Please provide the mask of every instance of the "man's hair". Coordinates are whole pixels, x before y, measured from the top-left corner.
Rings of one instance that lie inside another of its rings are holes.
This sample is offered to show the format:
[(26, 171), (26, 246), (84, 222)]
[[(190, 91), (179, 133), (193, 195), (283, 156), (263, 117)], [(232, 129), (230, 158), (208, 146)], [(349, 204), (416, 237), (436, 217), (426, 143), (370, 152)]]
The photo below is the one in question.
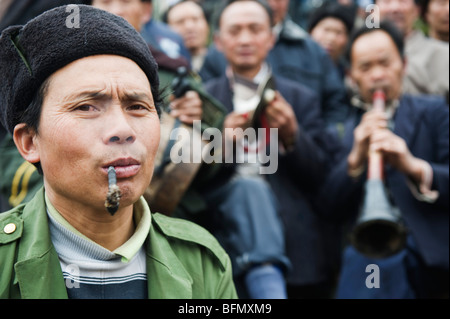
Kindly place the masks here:
[(364, 35), (377, 31), (382, 31), (388, 34), (393, 41), (402, 59), (404, 58), (404, 43), (403, 36), (399, 29), (390, 21), (381, 21), (379, 27), (372, 27), (363, 26), (353, 32), (349, 40), (346, 52), (346, 58), (350, 65), (351, 63), (351, 52), (354, 44), (357, 39)]
[(195, 4), (199, 7), (201, 8), (203, 15), (206, 21), (209, 23), (208, 19), (204, 6), (200, 3), (194, 0), (182, 0), (177, 2), (176, 2), (168, 7), (166, 11), (162, 14), (161, 19), (164, 23), (168, 23), (168, 16), (171, 10), (180, 4), (188, 2), (191, 2)]
[(337, 2), (327, 2), (310, 13), (308, 28), (309, 33), (323, 20), (327, 18), (334, 18), (339, 20), (346, 26), (347, 35), (351, 33), (353, 29), (355, 18), (355, 14), (347, 7), (349, 6), (342, 5)]
[(425, 17), (428, 11), (428, 7), (429, 7), (430, 0), (418, 0), (415, 2), (419, 5), (420, 9), (420, 15), (423, 21), (427, 23), (426, 18), (427, 17)]
[(272, 26), (274, 25), (274, 21), (273, 12), (271, 8), (268, 4), (266, 0), (223, 0), (222, 5), (218, 11), (218, 13), (216, 21), (215, 29), (218, 30), (220, 29), (220, 21), (223, 14), (223, 13), (227, 7), (236, 2), (255, 2), (259, 4), (264, 8), (267, 13), (269, 17), (270, 25)]
[[(35, 131), (36, 134), (38, 134), (39, 125), (43, 102), (45, 97), (47, 93), (50, 82), (50, 76), (42, 83), (40, 87), (35, 94), (30, 104), (20, 116), (19, 119), (19, 123), (24, 123), (30, 128)], [(43, 175), (42, 168), (40, 162), (32, 163), (36, 168), (39, 174)]]
[(44, 99), (47, 93), (50, 81), (50, 76), (42, 83), (40, 87), (35, 94), (30, 104), (20, 116), (19, 123), (25, 123), (29, 127), (37, 132), (38, 132), (42, 107)]

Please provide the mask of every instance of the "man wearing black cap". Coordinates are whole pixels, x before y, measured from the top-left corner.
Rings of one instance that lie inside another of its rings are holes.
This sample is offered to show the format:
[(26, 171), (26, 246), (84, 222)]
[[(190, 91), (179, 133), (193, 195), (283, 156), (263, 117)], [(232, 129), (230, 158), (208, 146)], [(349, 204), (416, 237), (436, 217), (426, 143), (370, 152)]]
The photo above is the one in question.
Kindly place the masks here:
[[(211, 235), (201, 228), (186, 221), (172, 219), (152, 213), (142, 196), (152, 177), (155, 156), (159, 141), (159, 83), (156, 64), (144, 40), (124, 19), (89, 6), (80, 5), (73, 7), (62, 6), (46, 12), (22, 26), (13, 26), (5, 29), (0, 38), (0, 71), (2, 75), (0, 89), (0, 121), (13, 136), (21, 155), (41, 171), (44, 179), (44, 186), (30, 202), (1, 215), (0, 224), (0, 298), (232, 298), (237, 295), (232, 281), (229, 258)], [(104, 207), (112, 179), (118, 187), (118, 210), (113, 214)], [(79, 13), (79, 28), (68, 22), (68, 15)]]
[[(189, 63), (183, 58), (172, 59), (163, 52), (149, 45), (150, 51), (158, 65), (158, 74), (161, 88), (168, 88), (174, 83), (183, 83), (185, 88), (180, 96), (176, 97), (167, 89), (164, 110), (182, 123), (183, 127), (190, 128), (195, 120), (201, 120), (201, 131), (209, 127), (221, 128), (225, 113), (225, 108), (217, 101), (203, 90), (201, 83), (195, 73), (189, 70)], [(201, 170), (195, 175), (186, 173), (183, 169), (187, 166), (198, 168), (198, 164), (192, 164), (188, 163), (177, 166), (157, 162), (158, 179), (153, 178), (151, 184), (143, 197), (152, 201), (151, 207), (160, 212), (178, 217), (186, 217), (197, 216), (204, 206), (202, 198), (198, 195), (194, 186), (205, 183), (215, 174), (215, 165), (201, 165)], [(3, 210), (9, 209), (30, 200), (42, 185), (42, 177), (38, 173), (33, 165), (23, 159), (18, 152), (11, 135), (7, 135), (0, 145), (0, 178), (0, 195), (4, 195), (5, 200), (8, 204)], [(144, 24), (150, 17), (151, 11), (148, 1), (137, 0), (117, 3), (99, 0), (90, 1), (84, 0), (84, 3), (120, 16), (125, 19), (139, 32)], [(183, 174), (176, 182), (183, 187), (170, 188), (174, 180), (173, 176), (183, 170)], [(182, 82), (177, 80), (180, 67), (187, 70)], [(166, 148), (170, 149), (170, 143), (166, 146), (164, 137), (159, 150), (164, 153)], [(181, 124), (174, 124), (170, 121), (165, 121), (163, 116), (164, 127), (170, 127)], [(164, 179), (166, 187), (162, 187), (160, 181)], [(163, 198), (170, 198), (170, 206)], [(170, 192), (166, 191), (169, 186)]]
[(313, 11), (310, 17), (308, 31), (313, 39), (321, 45), (328, 53), (338, 68), (343, 79), (345, 75), (346, 65), (344, 61), (343, 55), (347, 45), (348, 40), (354, 24), (355, 16), (348, 6), (341, 5), (338, 3), (327, 3)]

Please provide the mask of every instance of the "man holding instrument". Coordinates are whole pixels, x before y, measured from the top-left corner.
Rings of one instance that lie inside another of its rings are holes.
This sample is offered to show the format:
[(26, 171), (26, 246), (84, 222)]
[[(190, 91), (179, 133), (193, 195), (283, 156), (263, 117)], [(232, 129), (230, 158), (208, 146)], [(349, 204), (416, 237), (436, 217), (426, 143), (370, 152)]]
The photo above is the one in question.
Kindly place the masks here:
[[(320, 194), (318, 203), (323, 214), (331, 214), (338, 219), (353, 218), (357, 216), (364, 197), (375, 196), (369, 192), (364, 193), (367, 172), (369, 152), (380, 152), (384, 163), (383, 172), (387, 196), (393, 208), (399, 211), (408, 232), (405, 244), (401, 250), (383, 258), (368, 257), (351, 246), (346, 249), (336, 298), (448, 298), (449, 236), (449, 133), (448, 106), (443, 98), (432, 96), (417, 96), (402, 95), (402, 81), (405, 68), (402, 36), (394, 26), (383, 21), (379, 28), (360, 28), (351, 38), (348, 55), (351, 67), (350, 74), (358, 87), (358, 96), (353, 99), (354, 108), (346, 126), (346, 133), (343, 141), (345, 150), (331, 173)], [(381, 90), (387, 99), (385, 112), (372, 109), (373, 97), (375, 90)], [(384, 234), (378, 234), (382, 240)]]
[[(244, 289), (237, 291), (252, 298), (285, 298), (287, 281), (287, 298), (299, 297), (298, 289), (303, 291), (305, 298), (327, 298), (333, 283), (333, 273), (329, 268), (336, 263), (331, 252), (340, 253), (340, 247), (334, 239), (334, 228), (321, 220), (313, 211), (310, 200), (326, 174), (329, 155), (327, 145), (329, 141), (321, 115), (318, 96), (310, 89), (294, 81), (272, 74), (271, 66), (266, 60), (275, 40), (271, 27), (271, 10), (264, 1), (254, 0), (232, 1), (226, 1), (219, 18), (219, 28), (216, 38), (217, 48), (222, 50), (228, 61), (227, 74), (207, 82), (204, 87), (228, 108), (228, 114), (224, 122), (226, 142), (232, 141), (237, 149), (243, 144), (244, 151), (236, 155), (237, 160), (224, 166), (215, 179), (204, 193), (215, 213), (210, 215), (213, 221), (211, 228), (232, 258), (236, 282), (244, 282)], [(261, 153), (265, 153), (270, 149), (271, 167), (275, 160), (278, 164), (277, 170), (268, 174), (261, 174), (261, 167), (268, 164), (250, 160)], [(259, 134), (256, 139), (227, 134), (229, 128), (231, 132), (247, 130), (255, 127), (278, 134)], [(286, 254), (292, 265), (290, 272), (286, 259)], [(329, 245), (325, 242), (329, 239), (333, 242)]]

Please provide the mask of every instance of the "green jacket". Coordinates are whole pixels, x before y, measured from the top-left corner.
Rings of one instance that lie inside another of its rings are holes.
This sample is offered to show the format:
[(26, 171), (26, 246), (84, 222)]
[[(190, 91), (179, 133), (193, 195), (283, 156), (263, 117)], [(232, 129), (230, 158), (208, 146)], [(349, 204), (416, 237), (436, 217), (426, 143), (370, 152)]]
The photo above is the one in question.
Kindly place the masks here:
[[(184, 220), (172, 218), (159, 214), (153, 214), (151, 228), (146, 242), (148, 289), (148, 296), (152, 299), (225, 299), (238, 298), (232, 278), (231, 264), (228, 256), (212, 235), (198, 225)], [(40, 189), (31, 201), (0, 215), (0, 298), (55, 299), (66, 299), (67, 295), (65, 283), (57, 254), (51, 241), (44, 198), (44, 190)]]

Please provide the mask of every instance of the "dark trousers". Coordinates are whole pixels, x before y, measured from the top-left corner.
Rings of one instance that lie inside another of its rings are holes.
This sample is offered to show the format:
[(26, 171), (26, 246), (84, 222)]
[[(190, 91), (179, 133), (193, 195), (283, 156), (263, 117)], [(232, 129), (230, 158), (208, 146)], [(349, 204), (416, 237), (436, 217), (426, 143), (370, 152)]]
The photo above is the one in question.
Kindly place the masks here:
[(258, 178), (236, 177), (226, 184), (205, 194), (208, 206), (214, 211), (210, 212), (209, 228), (230, 256), (232, 263), (234, 275), (239, 276), (255, 264), (271, 263), (279, 265), (284, 271), (291, 266), (285, 253), (285, 244), (282, 223), (279, 217), (276, 200), (268, 183)]
[[(449, 273), (448, 269), (439, 269), (427, 266), (417, 252), (415, 244), (411, 235), (409, 234), (406, 247), (398, 253), (387, 258), (379, 259), (369, 258), (361, 254), (351, 246), (347, 247), (344, 253), (342, 269), (337, 290), (336, 298), (341, 299), (433, 299), (448, 298), (449, 284)], [(379, 280), (376, 286), (375, 283), (379, 274)]]

